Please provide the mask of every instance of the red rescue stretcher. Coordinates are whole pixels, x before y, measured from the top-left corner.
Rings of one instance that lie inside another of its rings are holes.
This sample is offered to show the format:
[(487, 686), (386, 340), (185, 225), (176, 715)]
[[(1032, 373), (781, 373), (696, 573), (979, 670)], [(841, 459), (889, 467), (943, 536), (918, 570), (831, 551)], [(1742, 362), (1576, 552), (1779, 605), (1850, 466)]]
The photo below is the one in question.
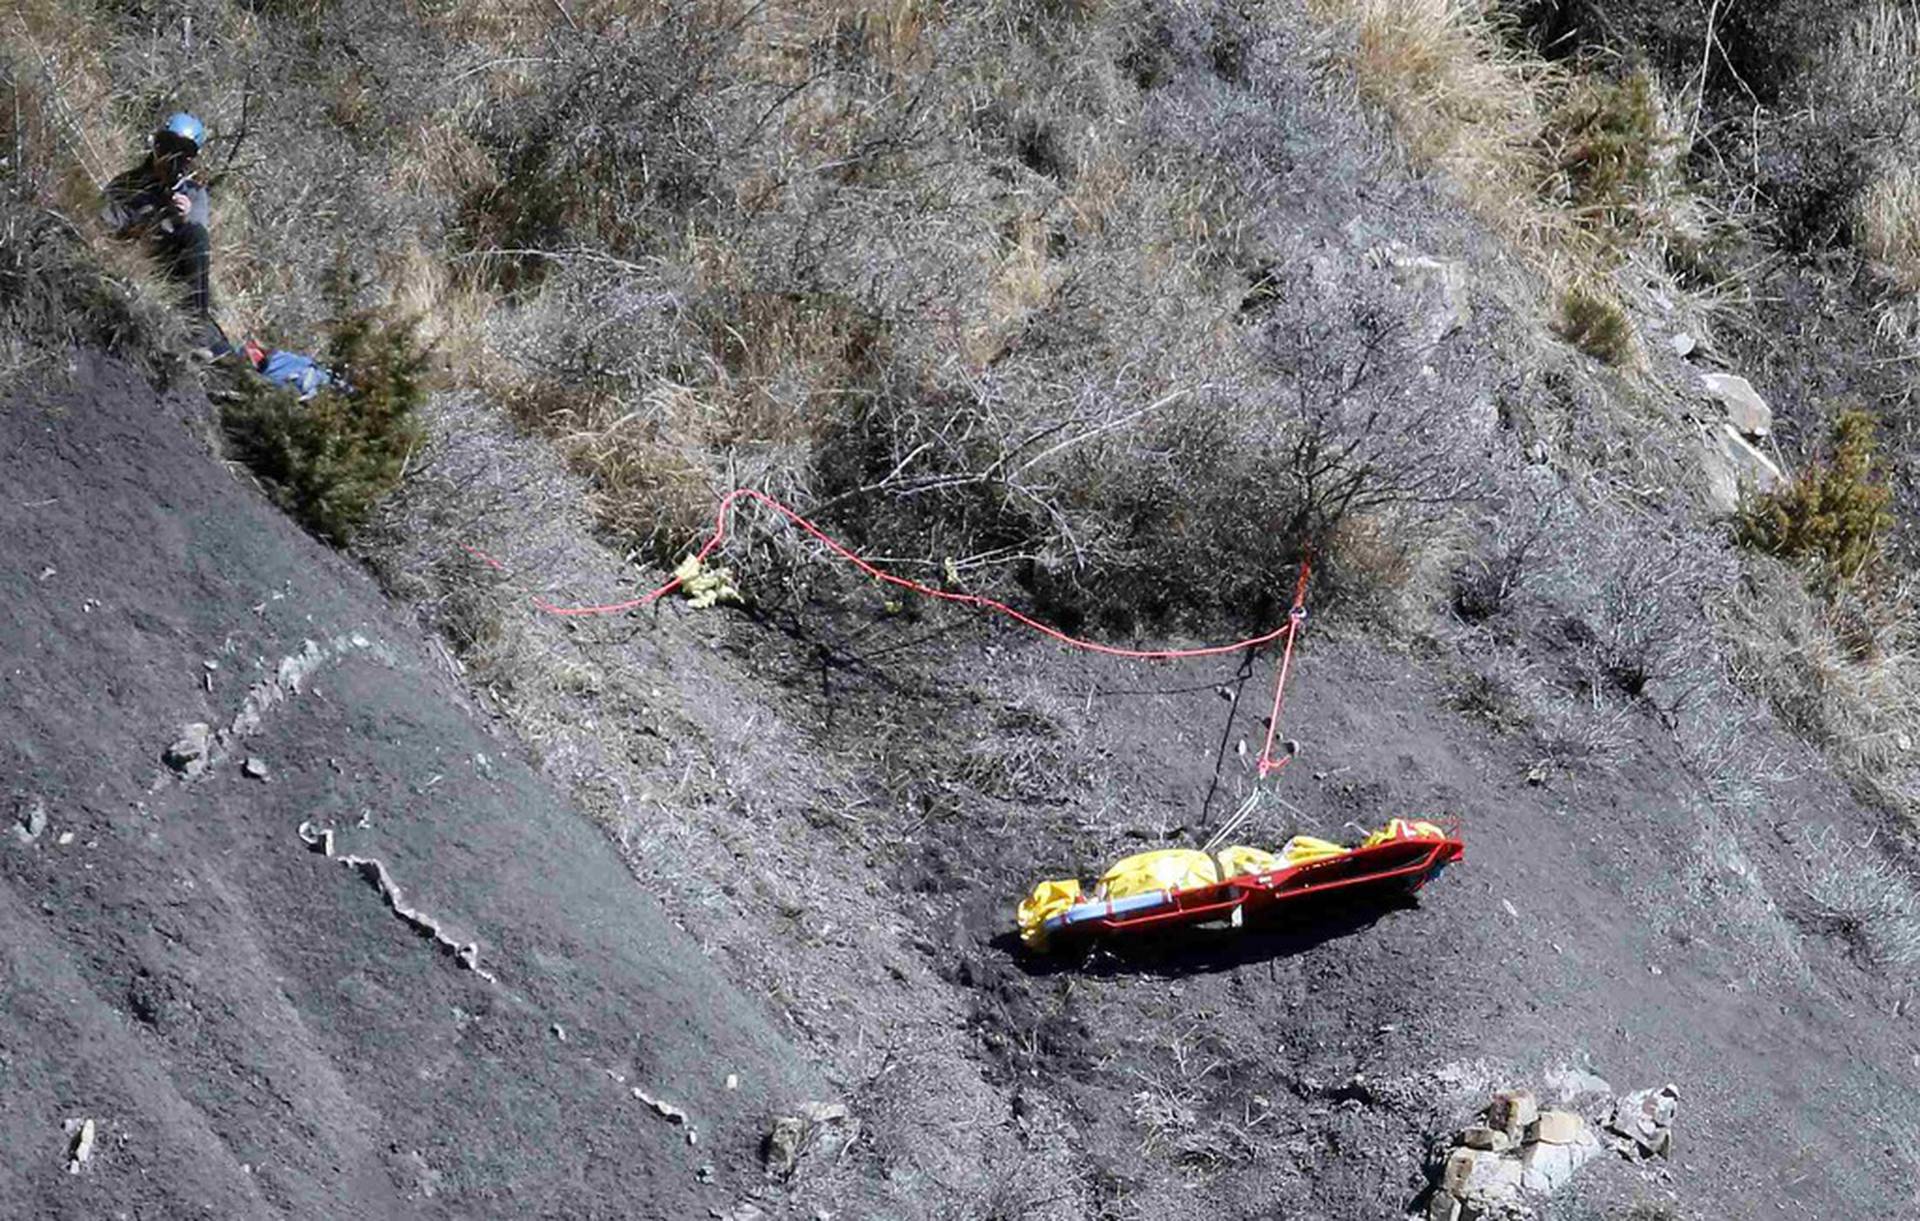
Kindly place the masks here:
[[(1031, 948), (1042, 949), (1061, 937), (1118, 936), (1224, 920), (1235, 927), (1267, 916), (1273, 909), (1310, 899), (1384, 900), (1417, 892), (1465, 855), (1457, 828), (1398, 819), (1363, 845), (1289, 865), (1281, 858), (1257, 852), (1273, 865), (1207, 882), (1145, 890), (1109, 898), (1099, 892), (1090, 900), (1077, 902), (1077, 883), (1042, 883), (1020, 910), (1021, 935)], [(1042, 899), (1047, 887), (1071, 886), (1070, 893), (1054, 892), (1049, 902)], [(1231, 862), (1231, 850), (1219, 860)]]

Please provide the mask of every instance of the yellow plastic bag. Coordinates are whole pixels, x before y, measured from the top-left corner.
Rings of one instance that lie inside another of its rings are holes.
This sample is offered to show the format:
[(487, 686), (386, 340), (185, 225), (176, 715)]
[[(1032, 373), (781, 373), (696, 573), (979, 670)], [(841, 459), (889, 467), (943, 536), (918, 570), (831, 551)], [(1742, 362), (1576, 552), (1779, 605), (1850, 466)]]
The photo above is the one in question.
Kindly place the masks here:
[(1280, 859), (1273, 853), (1262, 849), (1241, 845), (1234, 845), (1221, 850), (1217, 855), (1222, 880), (1250, 874), (1270, 872), (1280, 866)]
[(1037, 884), (1027, 898), (1020, 903), (1016, 914), (1022, 942), (1033, 949), (1044, 945), (1046, 935), (1044, 924), (1046, 920), (1067, 910), (1081, 899), (1080, 883), (1073, 879), (1044, 881)]
[(1346, 854), (1350, 850), (1343, 846), (1320, 838), (1304, 835), (1296, 835), (1287, 841), (1280, 854), (1281, 865), (1289, 868)]
[(680, 583), (680, 588), (692, 607), (699, 609), (709, 608), (718, 603), (743, 603), (744, 599), (732, 582), (731, 570), (723, 567), (707, 569), (698, 555), (690, 555), (675, 569), (674, 576)]
[(1208, 854), (1192, 849), (1162, 849), (1138, 854), (1125, 858), (1111, 866), (1102, 877), (1094, 896), (1103, 900), (1120, 899), (1156, 891), (1210, 885), (1219, 880), (1217, 866)]
[(1370, 848), (1386, 842), (1405, 839), (1446, 839), (1445, 831), (1431, 821), (1412, 819), (1392, 818), (1385, 827), (1368, 835), (1360, 847)]

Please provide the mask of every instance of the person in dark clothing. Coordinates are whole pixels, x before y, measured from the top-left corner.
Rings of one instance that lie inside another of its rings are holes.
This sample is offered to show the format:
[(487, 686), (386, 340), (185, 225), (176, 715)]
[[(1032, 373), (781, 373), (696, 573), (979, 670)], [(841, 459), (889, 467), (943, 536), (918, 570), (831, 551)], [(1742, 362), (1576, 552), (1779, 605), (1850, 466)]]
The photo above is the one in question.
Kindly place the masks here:
[(220, 356), (231, 350), (213, 319), (210, 283), (209, 196), (205, 186), (194, 178), (194, 162), (205, 140), (205, 127), (195, 116), (183, 112), (171, 115), (154, 135), (150, 154), (141, 164), (113, 178), (104, 189), (103, 219), (117, 237), (146, 239), (171, 277), (186, 289), (189, 309), (198, 323), (203, 345), (211, 355)]

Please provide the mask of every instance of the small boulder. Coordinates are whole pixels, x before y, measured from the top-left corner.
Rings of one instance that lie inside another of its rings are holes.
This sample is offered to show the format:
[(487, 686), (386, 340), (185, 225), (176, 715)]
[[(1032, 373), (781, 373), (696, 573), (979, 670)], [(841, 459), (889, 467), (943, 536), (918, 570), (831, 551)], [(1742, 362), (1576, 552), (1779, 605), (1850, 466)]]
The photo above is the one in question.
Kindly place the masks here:
[(1514, 1202), (1521, 1187), (1523, 1170), (1521, 1162), (1507, 1155), (1466, 1148), (1456, 1148), (1450, 1154), (1443, 1170), (1440, 1191), (1457, 1198), (1472, 1209), (1490, 1211), (1505, 1207)]
[(1527, 1137), (1528, 1142), (1555, 1144), (1573, 1144), (1588, 1138), (1587, 1126), (1583, 1117), (1570, 1111), (1551, 1109), (1542, 1112), (1528, 1130)]
[(1615, 1142), (1615, 1147), (1625, 1156), (1637, 1160), (1653, 1156), (1670, 1157), (1672, 1141), (1671, 1127), (1677, 1115), (1678, 1089), (1670, 1083), (1659, 1088), (1635, 1091), (1621, 1099), (1606, 1126), (1609, 1131), (1622, 1139)]
[(763, 1153), (768, 1174), (784, 1180), (793, 1176), (806, 1156), (816, 1150), (845, 1148), (858, 1135), (859, 1125), (845, 1105), (840, 1103), (806, 1102), (799, 1109), (799, 1114), (778, 1117), (764, 1142)]
[(1707, 478), (1709, 496), (1716, 508), (1723, 512), (1732, 513), (1740, 507), (1743, 492), (1770, 493), (1784, 485), (1787, 477), (1773, 459), (1757, 448), (1729, 422), (1705, 428), (1702, 435), (1703, 464)]
[(1743, 436), (1762, 437), (1769, 435), (1773, 418), (1771, 408), (1745, 377), (1719, 373), (1701, 374), (1701, 382), (1707, 393), (1724, 407), (1730, 424)]
[(67, 1171), (70, 1175), (78, 1175), (83, 1167), (90, 1161), (96, 1143), (96, 1124), (92, 1118), (67, 1120), (63, 1126), (70, 1139), (68, 1148)]
[(1523, 1138), (1527, 1129), (1538, 1117), (1538, 1105), (1535, 1096), (1527, 1089), (1496, 1092), (1488, 1112), (1488, 1122), (1490, 1126), (1503, 1132), (1515, 1143)]
[[(1599, 1141), (1580, 1122), (1575, 1139), (1567, 1141), (1542, 1141), (1528, 1145), (1520, 1159), (1522, 1187), (1528, 1191), (1544, 1195), (1553, 1193), (1570, 1180), (1582, 1166), (1600, 1151)], [(1579, 1116), (1571, 1116), (1577, 1122)]]
[(22, 843), (30, 844), (37, 840), (45, 831), (48, 819), (44, 800), (36, 796), (17, 803), (15, 814), (14, 834)]
[(269, 775), (268, 767), (264, 760), (256, 756), (249, 756), (244, 762), (242, 768), (243, 772), (247, 777), (263, 781), (267, 779)]
[(1467, 1148), (1497, 1152), (1503, 1152), (1513, 1147), (1514, 1141), (1503, 1131), (1484, 1124), (1471, 1126), (1461, 1131), (1457, 1139), (1458, 1144)]
[(209, 762), (212, 742), (212, 730), (210, 724), (195, 722), (183, 726), (177, 739), (164, 752), (163, 761), (183, 777), (194, 778), (205, 772)]

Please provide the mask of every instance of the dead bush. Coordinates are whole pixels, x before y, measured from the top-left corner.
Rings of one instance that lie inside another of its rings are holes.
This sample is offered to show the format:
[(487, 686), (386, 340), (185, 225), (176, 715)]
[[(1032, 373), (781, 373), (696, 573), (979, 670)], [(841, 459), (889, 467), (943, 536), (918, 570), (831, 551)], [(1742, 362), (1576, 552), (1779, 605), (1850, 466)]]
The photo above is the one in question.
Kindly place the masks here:
[(1830, 826), (1811, 833), (1797, 854), (1800, 890), (1804, 899), (1799, 919), (1817, 931), (1844, 940), (1865, 964), (1889, 973), (1905, 975), (1920, 965), (1920, 891), (1915, 885), (1910, 867), (1892, 858), (1887, 847), (1871, 836), (1857, 844), (1844, 842)]
[(589, 248), (627, 259), (659, 254), (685, 221), (717, 197), (721, 159), (718, 75), (740, 37), (740, 19), (714, 4), (682, 0), (648, 20), (622, 22), (612, 37), (554, 34), (556, 54), (546, 57), (537, 89), (477, 111), (471, 133), (493, 168), (461, 202), (459, 228), (463, 241), (500, 288), (535, 285), (551, 269), (547, 254)]

